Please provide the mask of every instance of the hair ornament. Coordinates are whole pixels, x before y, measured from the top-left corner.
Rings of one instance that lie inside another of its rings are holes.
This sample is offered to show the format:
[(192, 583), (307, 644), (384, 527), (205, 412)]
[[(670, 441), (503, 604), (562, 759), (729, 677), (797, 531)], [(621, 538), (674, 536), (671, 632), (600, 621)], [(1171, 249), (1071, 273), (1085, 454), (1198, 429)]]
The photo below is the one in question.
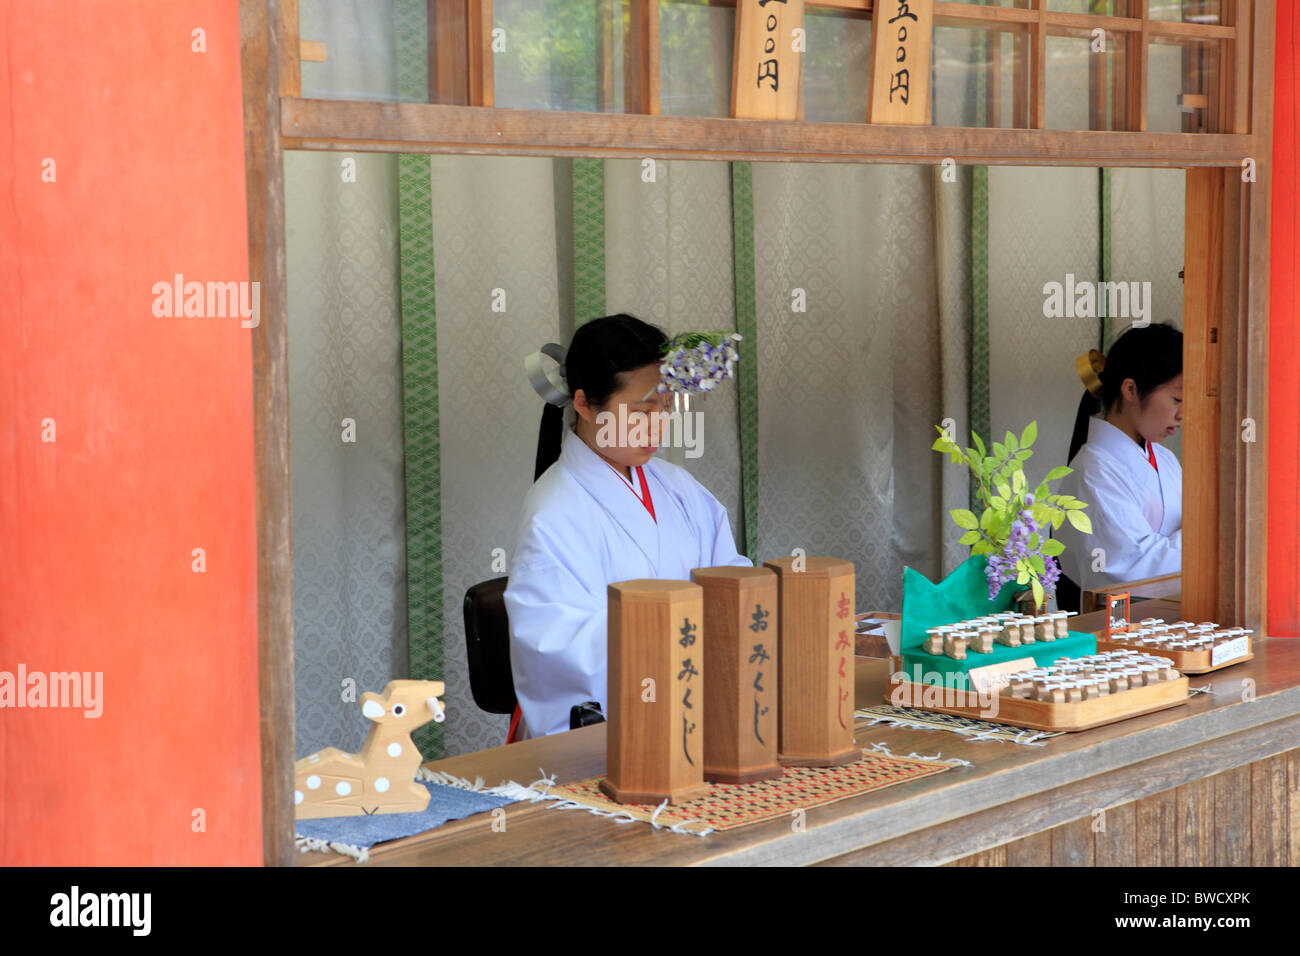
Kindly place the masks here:
[[(549, 404), (563, 407), (572, 401), (565, 382), (565, 362), (567, 350), (556, 343), (548, 343), (525, 358), (525, 369), (534, 390)], [(545, 369), (542, 360), (542, 356), (548, 356), (556, 362), (556, 367)]]
[(1083, 384), (1092, 395), (1100, 399), (1102, 395), (1102, 384), (1100, 376), (1105, 366), (1105, 356), (1096, 348), (1076, 358), (1076, 370)]

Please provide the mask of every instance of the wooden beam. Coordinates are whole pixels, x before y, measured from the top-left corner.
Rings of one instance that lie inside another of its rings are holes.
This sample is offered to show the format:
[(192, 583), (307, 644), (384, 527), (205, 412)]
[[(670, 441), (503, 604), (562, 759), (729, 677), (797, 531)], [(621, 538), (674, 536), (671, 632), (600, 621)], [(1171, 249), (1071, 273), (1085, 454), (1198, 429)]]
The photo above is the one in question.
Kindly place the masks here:
[(298, 0), (281, 0), (278, 11), (279, 21), (279, 28), (277, 36), (279, 87), (280, 94), (286, 96), (301, 96), (301, 81)]
[(289, 437), (289, 411), (283, 172), (279, 62), (284, 45), (277, 33), (280, 24), (278, 0), (239, 0), (250, 281), (261, 283), (260, 325), (251, 330), (252, 346), (258, 576), (258, 644), (264, 862), (270, 865), (292, 865), (295, 856), (293, 782), (294, 748), (293, 586)]
[(1033, 129), (1044, 129), (1046, 121), (1046, 57), (1045, 46), (1047, 34), (1046, 9), (1047, 0), (1033, 0), (1033, 8), (1037, 15), (1037, 22), (1031, 26), (1029, 80), (1030, 84), (1029, 113), (1029, 127)]
[(470, 92), (468, 50), (465, 38), (470, 33), (466, 0), (427, 0), (427, 26), (429, 103), (464, 105), (469, 104)]
[(935, 156), (951, 156), (961, 164), (1008, 165), (1185, 167), (1240, 166), (1240, 157), (1250, 155), (1256, 141), (1251, 136), (1167, 133), (1134, 134), (1107, 131), (1021, 130), (946, 127), (906, 127), (843, 123), (800, 123), (708, 117), (657, 116), (446, 106), (425, 104), (285, 99), (281, 105), (285, 148), (385, 152), (461, 153), (701, 159), (933, 164)]
[(1256, 0), (1251, 26), (1252, 90), (1250, 100), (1250, 129), (1254, 131), (1252, 157), (1256, 163), (1255, 182), (1243, 184), (1246, 246), (1241, 257), (1246, 293), (1244, 316), (1240, 334), (1247, 379), (1243, 390), (1245, 408), (1241, 417), (1249, 416), (1256, 423), (1256, 442), (1247, 444), (1238, 440), (1242, 486), (1241, 541), (1235, 553), (1242, 596), (1240, 618), (1263, 634), (1267, 601), (1267, 579), (1269, 311), (1269, 288), (1275, 32), (1277, 17), (1275, 0)]
[(1127, 130), (1141, 132), (1147, 129), (1149, 19), (1148, 14), (1148, 0), (1130, 0), (1131, 10), (1138, 13), (1143, 27), (1137, 32), (1130, 34), (1127, 41), (1125, 86)]
[(1190, 169), (1186, 175), (1185, 209), (1184, 302), (1183, 319), (1184, 343), (1182, 463), (1183, 467), (1182, 604), (1184, 616), (1192, 620), (1221, 621), (1218, 604), (1220, 572), (1223, 567), (1219, 538), (1220, 399), (1218, 369), (1222, 359), (1218, 340), (1222, 323), (1223, 245), (1225, 176), (1232, 173), (1216, 169)]
[(469, 100), (469, 105), (490, 107), (494, 105), (494, 60), (491, 45), (492, 19), (492, 0), (467, 0), (467, 16), (468, 28), (466, 40)]
[(631, 6), (628, 29), (624, 42), (625, 82), (625, 112), (655, 115), (659, 113), (659, 0), (630, 0)]
[(601, 113), (621, 110), (621, 104), (615, 102), (614, 45), (615, 16), (613, 8), (615, 0), (597, 0), (596, 9), (596, 32), (597, 38), (596, 61), (597, 91), (597, 108)]

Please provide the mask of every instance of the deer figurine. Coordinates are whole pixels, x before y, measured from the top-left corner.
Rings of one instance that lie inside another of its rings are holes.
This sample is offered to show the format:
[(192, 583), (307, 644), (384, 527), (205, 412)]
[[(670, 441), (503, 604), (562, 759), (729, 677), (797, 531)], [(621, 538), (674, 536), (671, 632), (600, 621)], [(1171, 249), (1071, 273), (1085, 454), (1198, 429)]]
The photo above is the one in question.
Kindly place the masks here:
[(411, 739), (411, 732), (430, 721), (442, 722), (446, 711), (438, 696), (444, 693), (443, 681), (395, 680), (386, 685), (382, 695), (367, 691), (360, 699), (362, 714), (374, 722), (359, 754), (350, 754), (330, 746), (295, 762), (295, 812), (298, 819), (382, 813), (418, 812), (428, 807), (429, 791), (414, 778), (423, 758)]

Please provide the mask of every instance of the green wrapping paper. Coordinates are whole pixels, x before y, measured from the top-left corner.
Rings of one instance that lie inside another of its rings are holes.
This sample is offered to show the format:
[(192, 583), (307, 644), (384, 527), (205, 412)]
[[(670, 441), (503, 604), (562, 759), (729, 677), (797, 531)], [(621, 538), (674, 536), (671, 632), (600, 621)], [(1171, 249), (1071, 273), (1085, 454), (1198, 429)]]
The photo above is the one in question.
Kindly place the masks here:
[(966, 660), (954, 660), (945, 656), (928, 654), (923, 648), (927, 629), (1011, 610), (1019, 587), (1013, 582), (1006, 583), (993, 601), (989, 599), (985, 555), (974, 555), (936, 585), (923, 574), (909, 567), (904, 569), (904, 589), (900, 644), (907, 679), (941, 683), (961, 689), (967, 689), (966, 672), (971, 669), (1027, 657), (1032, 658), (1037, 666), (1046, 666), (1060, 658), (1085, 656), (1096, 652), (1096, 639), (1094, 634), (1071, 632), (1067, 638), (1013, 647), (996, 644), (992, 653), (980, 654), (968, 650)]

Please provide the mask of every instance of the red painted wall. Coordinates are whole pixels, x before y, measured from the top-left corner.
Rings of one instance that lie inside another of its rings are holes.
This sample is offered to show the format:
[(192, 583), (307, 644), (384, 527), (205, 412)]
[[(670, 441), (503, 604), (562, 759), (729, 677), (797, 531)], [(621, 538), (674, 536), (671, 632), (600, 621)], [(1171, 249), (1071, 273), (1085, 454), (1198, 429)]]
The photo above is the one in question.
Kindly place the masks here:
[(1275, 114), (1272, 171), (1269, 406), (1268, 631), (1272, 634), (1300, 635), (1300, 563), (1295, 552), (1300, 541), (1300, 331), (1296, 297), (1299, 292), (1300, 250), (1298, 244), (1297, 205), (1300, 201), (1297, 174), (1297, 144), (1300, 131), (1300, 80), (1297, 76), (1297, 59), (1300, 54), (1300, 14), (1291, 0), (1277, 3)]
[[(0, 0), (0, 517), (0, 670), (103, 672), (102, 715), (93, 719), (74, 708), (0, 708), (0, 864), (257, 864), (261, 857), (250, 331), (237, 318), (155, 317), (153, 284), (178, 274), (201, 281), (248, 280), (237, 6), (235, 0), (79, 0)], [(206, 550), (206, 572), (191, 570), (196, 547)], [(195, 29), (205, 30), (206, 53), (192, 50)], [(42, 182), (45, 158), (54, 159), (54, 182)], [(42, 441), (45, 419), (53, 419), (55, 442)]]

